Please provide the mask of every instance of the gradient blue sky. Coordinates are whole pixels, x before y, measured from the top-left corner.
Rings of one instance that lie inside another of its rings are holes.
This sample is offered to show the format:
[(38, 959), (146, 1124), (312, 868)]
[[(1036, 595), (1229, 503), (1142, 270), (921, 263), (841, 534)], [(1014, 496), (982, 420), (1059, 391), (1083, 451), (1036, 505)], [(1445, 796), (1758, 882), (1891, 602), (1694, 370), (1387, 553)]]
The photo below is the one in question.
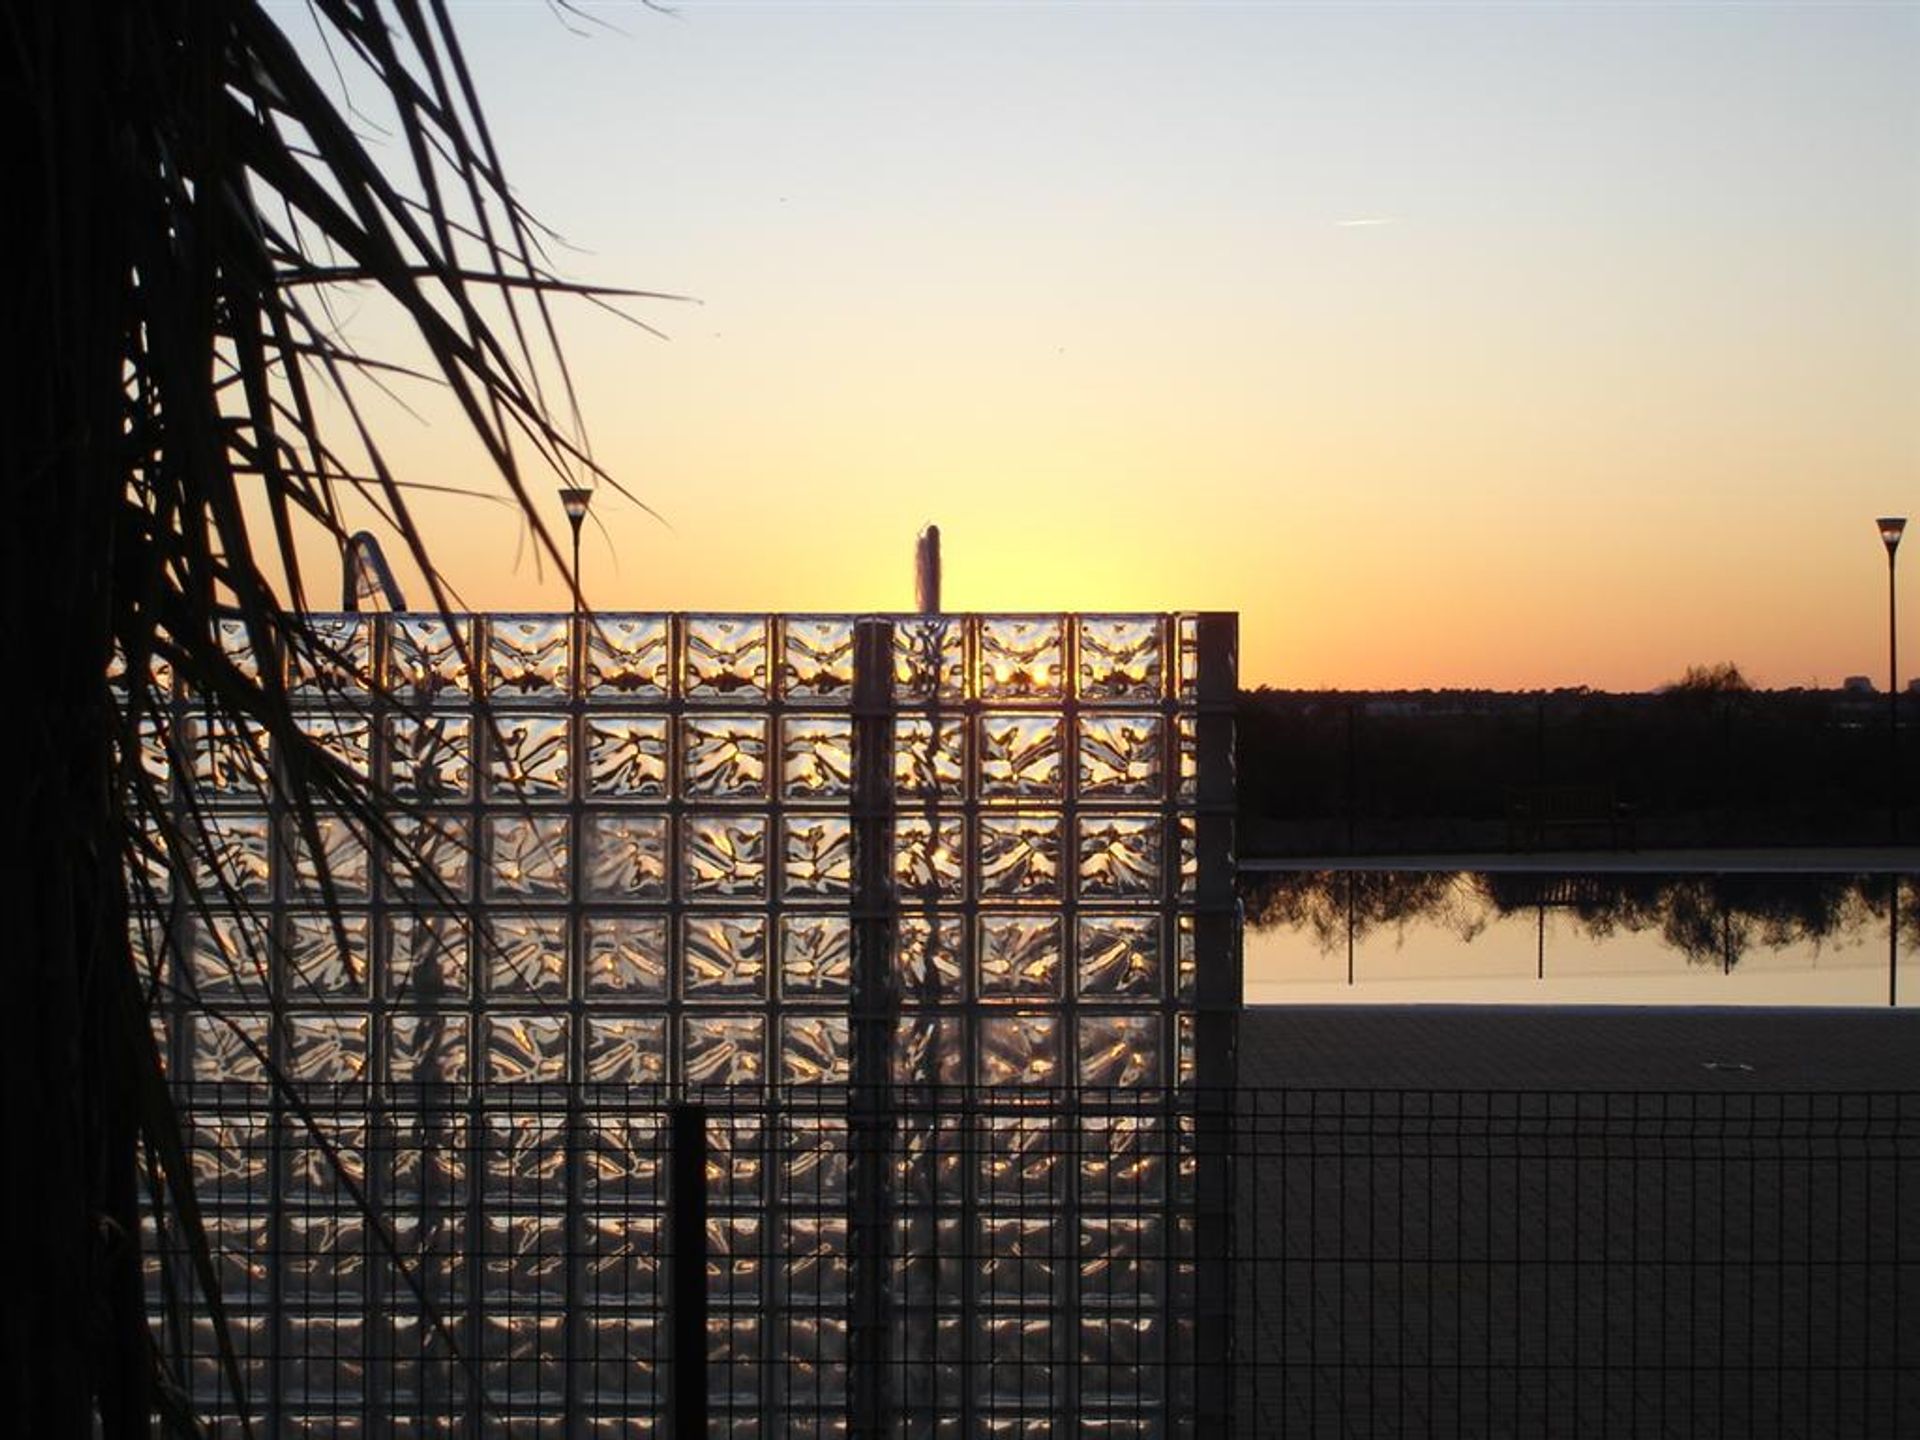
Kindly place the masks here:
[[(673, 526), (609, 501), (586, 556), (589, 598), (601, 607), (843, 609), (907, 604), (912, 534), (929, 518), (943, 524), (954, 608), (1232, 608), (1243, 612), (1243, 676), (1277, 685), (1656, 685), (1694, 662), (1728, 659), (1781, 686), (1884, 670), (1884, 568), (1871, 517), (1920, 508), (1920, 11), (1913, 5), (684, 3), (670, 19), (631, 5), (584, 7), (621, 33), (559, 19), (542, 3), (454, 4), (507, 164), (528, 204), (580, 249), (563, 262), (579, 278), (691, 293), (700, 305), (647, 307), (665, 342), (582, 310), (566, 329), (597, 454)], [(504, 510), (431, 505), (443, 566), (473, 605), (560, 607), (565, 589), (526, 558)], [(478, 460), (429, 399), (426, 425), (393, 415), (389, 447), (418, 479), (471, 480)]]

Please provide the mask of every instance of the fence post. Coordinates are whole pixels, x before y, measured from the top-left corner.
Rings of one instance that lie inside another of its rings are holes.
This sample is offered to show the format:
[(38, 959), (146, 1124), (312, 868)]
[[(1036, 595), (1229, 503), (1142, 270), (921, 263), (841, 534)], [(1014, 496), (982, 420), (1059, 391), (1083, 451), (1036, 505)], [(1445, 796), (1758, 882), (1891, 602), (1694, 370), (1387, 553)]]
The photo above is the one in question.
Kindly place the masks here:
[(669, 1377), (672, 1420), (671, 1440), (705, 1440), (708, 1425), (707, 1246), (707, 1155), (706, 1106), (676, 1102), (669, 1109), (668, 1164), (670, 1265), (668, 1303), (671, 1368)]

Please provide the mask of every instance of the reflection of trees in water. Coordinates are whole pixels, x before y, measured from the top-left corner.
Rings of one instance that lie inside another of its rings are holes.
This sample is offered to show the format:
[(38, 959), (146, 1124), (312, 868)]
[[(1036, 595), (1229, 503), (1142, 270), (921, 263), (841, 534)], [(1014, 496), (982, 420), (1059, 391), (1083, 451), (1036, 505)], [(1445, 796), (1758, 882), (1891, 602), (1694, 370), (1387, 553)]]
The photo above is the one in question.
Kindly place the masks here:
[[(1495, 919), (1546, 908), (1572, 919), (1590, 938), (1653, 932), (1692, 963), (1731, 966), (1751, 950), (1811, 945), (1816, 953), (1831, 942), (1856, 940), (1885, 929), (1890, 883), (1886, 876), (1808, 875), (1673, 875), (1362, 871), (1247, 873), (1240, 880), (1247, 921), (1255, 928), (1306, 931), (1325, 952), (1391, 925), (1402, 939), (1408, 923), (1441, 926), (1469, 944)], [(1920, 954), (1920, 892), (1910, 876), (1901, 885), (1902, 949)]]

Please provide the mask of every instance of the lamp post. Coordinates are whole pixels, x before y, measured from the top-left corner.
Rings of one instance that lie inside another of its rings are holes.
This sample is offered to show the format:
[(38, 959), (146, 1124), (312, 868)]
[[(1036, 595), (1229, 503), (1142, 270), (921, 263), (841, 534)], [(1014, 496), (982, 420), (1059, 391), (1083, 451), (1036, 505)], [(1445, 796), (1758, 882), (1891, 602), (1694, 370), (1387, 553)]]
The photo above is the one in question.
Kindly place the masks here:
[(584, 607), (580, 574), (581, 540), (582, 524), (588, 512), (592, 496), (591, 488), (566, 486), (560, 488), (559, 493), (572, 532), (572, 556), (571, 581), (573, 600), (573, 610), (577, 613)]
[(1896, 844), (1899, 839), (1899, 784), (1898, 708), (1899, 698), (1897, 657), (1896, 556), (1907, 517), (1880, 517), (1876, 522), (1880, 536), (1886, 549), (1888, 564), (1889, 723), (1890, 834)]

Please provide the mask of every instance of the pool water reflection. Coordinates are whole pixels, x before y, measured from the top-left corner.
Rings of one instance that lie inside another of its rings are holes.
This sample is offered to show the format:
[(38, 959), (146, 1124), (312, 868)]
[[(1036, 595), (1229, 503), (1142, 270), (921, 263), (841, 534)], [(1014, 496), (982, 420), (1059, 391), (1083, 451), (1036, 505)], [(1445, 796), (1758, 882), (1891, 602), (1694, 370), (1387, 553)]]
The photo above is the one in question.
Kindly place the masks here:
[(1891, 876), (1814, 874), (1577, 874), (1375, 871), (1271, 872), (1241, 875), (1245, 913), (1245, 997), (1248, 1004), (1342, 1003), (1887, 1005), (1890, 961), (1897, 960), (1899, 1004), (1920, 1004), (1920, 885), (1912, 874), (1899, 877), (1898, 926), (1889, 927)]

